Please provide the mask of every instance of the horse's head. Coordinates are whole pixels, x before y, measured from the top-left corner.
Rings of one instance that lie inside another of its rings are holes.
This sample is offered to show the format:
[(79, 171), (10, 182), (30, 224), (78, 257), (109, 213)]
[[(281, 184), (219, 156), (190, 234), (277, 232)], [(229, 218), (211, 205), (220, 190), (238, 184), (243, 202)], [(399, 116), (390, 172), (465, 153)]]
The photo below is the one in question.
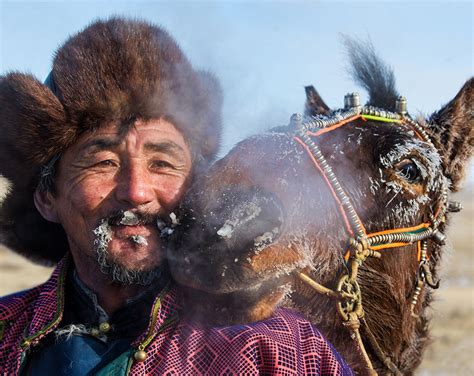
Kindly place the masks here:
[[(294, 124), (265, 134), (252, 137), (241, 142), (203, 176), (199, 177), (186, 196), (180, 213), (181, 221), (174, 248), (168, 254), (173, 276), (181, 284), (203, 292), (201, 296), (212, 296), (235, 312), (237, 306), (250, 309), (249, 318), (254, 319), (266, 316), (285, 293), (296, 272), (305, 271), (324, 284), (331, 284), (347, 266), (344, 259), (350, 238), (358, 238), (350, 213), (341, 209), (341, 199), (323, 164), (316, 162), (314, 153)], [(472, 150), (472, 79), (461, 90), (454, 100), (425, 121), (414, 122), (403, 116), (390, 117), (380, 113), (361, 116), (338, 118), (331, 114), (314, 89), (307, 88), (306, 123), (313, 145), (319, 150), (349, 199), (366, 235), (385, 230), (406, 229), (403, 233), (419, 232), (428, 227), (443, 231), (446, 188), (457, 190), (465, 162)], [(380, 292), (399, 277), (399, 283), (408, 287), (397, 292), (393, 305), (404, 305), (417, 277), (417, 241), (405, 247), (397, 247), (398, 242), (392, 241), (380, 260), (369, 260), (361, 271), (363, 286), (373, 284), (374, 291)], [(396, 112), (394, 90), (383, 82), (376, 82), (369, 89), (370, 105), (377, 106), (382, 98), (393, 97), (389, 110)], [(438, 249), (430, 239), (429, 252), (435, 262), (439, 257)], [(364, 69), (356, 63), (356, 75)], [(331, 127), (331, 121), (341, 126)], [(436, 241), (442, 242), (438, 232)]]
[(170, 256), (179, 282), (204, 290), (220, 293), (227, 293), (242, 289), (254, 289), (264, 282), (286, 277), (298, 265), (303, 267), (311, 261), (309, 248), (303, 251), (304, 234), (310, 231), (314, 233), (320, 225), (318, 215), (309, 220), (312, 210), (319, 211), (321, 202), (317, 188), (322, 179), (310, 169), (302, 149), (297, 147), (291, 136), (283, 133), (270, 133), (247, 139), (239, 144), (224, 158), (216, 163), (205, 176), (201, 177), (185, 197), (176, 248)]

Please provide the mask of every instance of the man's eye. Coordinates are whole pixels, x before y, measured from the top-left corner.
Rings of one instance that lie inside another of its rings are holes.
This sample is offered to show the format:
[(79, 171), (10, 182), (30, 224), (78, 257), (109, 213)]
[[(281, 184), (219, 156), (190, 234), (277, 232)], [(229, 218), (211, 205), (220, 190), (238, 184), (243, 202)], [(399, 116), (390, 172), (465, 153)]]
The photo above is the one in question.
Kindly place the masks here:
[(159, 168), (157, 169), (164, 168), (173, 168), (174, 166), (170, 163), (166, 161), (160, 160), (156, 160), (151, 163), (151, 167), (154, 168)]
[(96, 164), (97, 166), (110, 167), (108, 166), (112, 167), (116, 166), (116, 162), (113, 160), (112, 160), (108, 159), (110, 160), (105, 160), (101, 161)]
[(406, 159), (401, 162), (398, 165), (396, 169), (397, 169), (397, 173), (405, 180), (409, 183), (415, 183), (420, 181), (422, 176), (420, 171), (418, 167), (415, 162), (410, 159)]

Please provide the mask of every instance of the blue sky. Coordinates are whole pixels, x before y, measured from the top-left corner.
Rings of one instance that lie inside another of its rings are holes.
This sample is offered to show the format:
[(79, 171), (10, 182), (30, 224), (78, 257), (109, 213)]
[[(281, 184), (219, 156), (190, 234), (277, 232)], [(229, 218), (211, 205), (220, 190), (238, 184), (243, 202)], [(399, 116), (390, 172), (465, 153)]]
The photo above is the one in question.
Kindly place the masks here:
[(341, 107), (345, 92), (360, 90), (350, 80), (346, 71), (346, 62), (340, 33), (364, 39), (370, 38), (377, 51), (395, 69), (399, 92), (407, 97), (410, 112), (415, 113), (419, 110), (428, 113), (437, 109), (453, 97), (467, 78), (473, 74), (473, 2), (435, 1), (362, 2), (356, 1), (331, 2), (311, 1), (184, 1), (78, 1), (0, 1), (0, 75), (12, 70), (29, 71), (42, 80), (48, 74), (54, 52), (68, 36), (80, 30), (96, 18), (121, 15), (143, 18), (165, 27), (175, 38), (187, 54), (195, 67), (210, 70), (221, 80), (225, 97), (224, 110), (225, 130), (223, 138), (223, 151), (227, 150), (239, 140), (246, 136), (286, 122), (292, 113), (302, 111), (304, 100), (304, 85), (313, 84), (331, 107)]

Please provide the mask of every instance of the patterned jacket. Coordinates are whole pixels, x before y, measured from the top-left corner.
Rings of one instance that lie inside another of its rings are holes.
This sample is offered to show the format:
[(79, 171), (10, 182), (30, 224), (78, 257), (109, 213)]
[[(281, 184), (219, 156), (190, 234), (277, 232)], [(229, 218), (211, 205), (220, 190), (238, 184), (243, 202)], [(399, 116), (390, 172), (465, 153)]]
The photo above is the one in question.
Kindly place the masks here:
[[(325, 338), (306, 320), (292, 311), (280, 308), (270, 319), (245, 325), (209, 328), (201, 328), (178, 318), (177, 288), (171, 288), (155, 299), (147, 330), (133, 343), (130, 349), (104, 367), (97, 375), (162, 375), (166, 374), (189, 375), (255, 375), (259, 374), (280, 375), (352, 375), (351, 371)], [(25, 364), (30, 349), (38, 345), (46, 335), (57, 328), (61, 320), (64, 306), (64, 288), (67, 266), (63, 260), (57, 267), (48, 281), (38, 287), (8, 296), (0, 299), (0, 375), (18, 375)]]

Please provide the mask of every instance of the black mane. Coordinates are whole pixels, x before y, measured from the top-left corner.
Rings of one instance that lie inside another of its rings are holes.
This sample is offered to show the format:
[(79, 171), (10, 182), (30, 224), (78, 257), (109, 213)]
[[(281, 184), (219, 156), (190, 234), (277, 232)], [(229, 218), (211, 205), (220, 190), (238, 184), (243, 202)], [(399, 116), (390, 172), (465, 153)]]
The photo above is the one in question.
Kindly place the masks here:
[(399, 95), (396, 89), (394, 71), (386, 64), (384, 63), (376, 53), (372, 44), (370, 41), (364, 42), (346, 37), (345, 36), (343, 42), (347, 50), (350, 62), (349, 72), (355, 82), (363, 87), (369, 93), (369, 100), (367, 104), (393, 111), (395, 110), (395, 104), (396, 100)]

